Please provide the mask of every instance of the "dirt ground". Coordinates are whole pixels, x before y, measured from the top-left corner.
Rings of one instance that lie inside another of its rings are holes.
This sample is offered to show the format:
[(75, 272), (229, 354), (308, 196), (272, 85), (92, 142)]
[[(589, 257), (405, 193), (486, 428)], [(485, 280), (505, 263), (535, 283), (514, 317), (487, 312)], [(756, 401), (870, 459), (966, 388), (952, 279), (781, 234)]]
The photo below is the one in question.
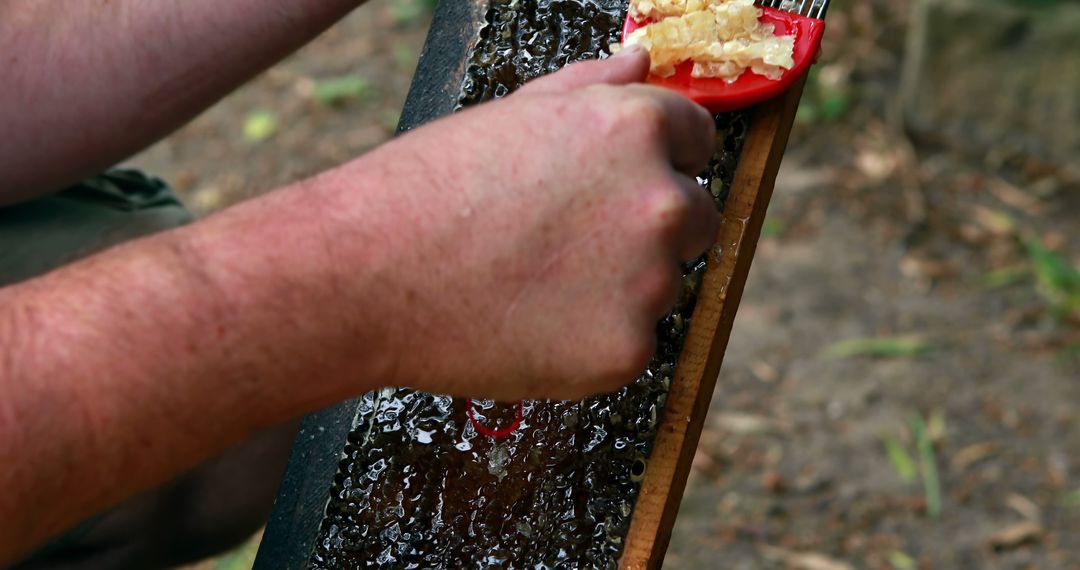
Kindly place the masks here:
[[(666, 562), (669, 568), (922, 569), (1080, 569), (1080, 272), (1080, 186), (1075, 176), (1054, 165), (999, 149), (949, 147), (929, 137), (907, 135), (892, 121), (907, 3), (841, 3), (833, 10), (824, 57), (808, 88), (744, 297)], [(426, 2), (374, 0), (315, 43), (233, 95), (200, 118), (132, 162), (176, 184), (195, 210), (210, 212), (346, 160), (386, 140), (392, 132), (428, 25)], [(251, 550), (203, 567), (238, 568), (250, 563)]]

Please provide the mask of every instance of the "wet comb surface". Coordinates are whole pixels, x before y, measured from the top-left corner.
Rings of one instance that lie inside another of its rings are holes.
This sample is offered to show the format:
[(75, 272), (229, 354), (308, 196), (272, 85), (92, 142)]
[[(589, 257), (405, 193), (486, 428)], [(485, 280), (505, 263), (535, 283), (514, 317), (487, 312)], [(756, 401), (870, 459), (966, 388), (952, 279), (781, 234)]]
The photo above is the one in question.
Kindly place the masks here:
[[(630, 385), (613, 394), (590, 398), (580, 402), (525, 402), (522, 426), (504, 439), (495, 440), (477, 433), (466, 417), (464, 400), (401, 389), (388, 389), (363, 396), (345, 449), (310, 566), (325, 569), (498, 567), (503, 568), (616, 568), (635, 503), (705, 267), (705, 258), (684, 265), (684, 290), (673, 312), (657, 325), (659, 348), (647, 371)], [(459, 104), (467, 106), (509, 94), (526, 81), (575, 61), (600, 57), (619, 36), (625, 13), (624, 2), (605, 0), (493, 0), (476, 43), (468, 57)], [(717, 153), (700, 181), (723, 208), (747, 126), (746, 113), (718, 115)], [(514, 417), (514, 405), (476, 402), (477, 417), (487, 425), (504, 425)]]

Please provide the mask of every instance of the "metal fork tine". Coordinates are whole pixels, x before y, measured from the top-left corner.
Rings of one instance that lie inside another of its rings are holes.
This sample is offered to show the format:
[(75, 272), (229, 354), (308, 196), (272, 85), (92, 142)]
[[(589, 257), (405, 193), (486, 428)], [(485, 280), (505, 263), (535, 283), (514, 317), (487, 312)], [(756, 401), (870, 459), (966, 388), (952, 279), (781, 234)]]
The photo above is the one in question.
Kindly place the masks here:
[(817, 19), (824, 19), (825, 15), (831, 0), (755, 0), (756, 5), (782, 10)]
[(817, 14), (813, 17), (824, 20), (826, 13), (829, 6), (830, 0), (821, 0), (821, 3), (817, 12)]

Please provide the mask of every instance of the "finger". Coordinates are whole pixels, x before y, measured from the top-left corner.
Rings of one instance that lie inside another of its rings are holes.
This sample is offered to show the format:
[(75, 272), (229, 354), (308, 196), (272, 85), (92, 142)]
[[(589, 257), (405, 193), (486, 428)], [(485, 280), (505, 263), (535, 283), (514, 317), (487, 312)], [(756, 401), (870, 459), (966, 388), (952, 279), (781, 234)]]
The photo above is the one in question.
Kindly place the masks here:
[(715, 120), (705, 108), (685, 97), (667, 89), (649, 85), (633, 85), (626, 88), (657, 102), (660, 107), (658, 114), (662, 122), (664, 141), (668, 147), (669, 157), (674, 168), (687, 175), (694, 176), (705, 170), (714, 151), (716, 132)]
[(631, 45), (606, 60), (593, 60), (574, 63), (554, 73), (529, 82), (518, 91), (532, 93), (549, 92), (563, 92), (598, 84), (621, 85), (640, 82), (644, 80), (649, 70), (649, 55), (647, 50), (637, 45)]
[(685, 195), (687, 202), (686, 218), (675, 238), (676, 253), (680, 261), (687, 261), (695, 259), (714, 244), (719, 230), (720, 216), (711, 195), (692, 177), (680, 174), (675, 174), (677, 185)]
[(671, 312), (679, 298), (682, 288), (682, 267), (677, 263), (671, 263), (667, 287), (664, 292), (664, 295), (657, 298), (657, 303), (652, 309), (650, 316), (651, 319), (650, 324), (655, 325), (656, 321), (661, 319), (666, 316)]

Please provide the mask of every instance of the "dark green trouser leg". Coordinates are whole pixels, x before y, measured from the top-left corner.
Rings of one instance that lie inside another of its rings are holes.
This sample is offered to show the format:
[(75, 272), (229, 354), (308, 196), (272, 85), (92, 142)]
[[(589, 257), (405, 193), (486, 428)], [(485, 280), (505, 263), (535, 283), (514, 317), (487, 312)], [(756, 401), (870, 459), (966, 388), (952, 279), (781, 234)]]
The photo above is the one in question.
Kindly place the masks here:
[[(165, 568), (211, 555), (238, 544), (266, 522), (296, 430), (296, 423), (267, 430), (158, 488), (129, 499), (79, 525), (44, 546), (11, 570), (112, 570)], [(115, 170), (54, 195), (16, 206), (0, 207), (0, 286), (32, 278), (59, 266), (121, 242), (189, 223), (193, 218), (164, 183), (136, 172)]]
[(134, 171), (114, 170), (56, 194), (26, 203), (0, 208), (0, 286), (37, 276), (65, 263), (121, 242), (188, 223), (193, 218), (163, 182)]

